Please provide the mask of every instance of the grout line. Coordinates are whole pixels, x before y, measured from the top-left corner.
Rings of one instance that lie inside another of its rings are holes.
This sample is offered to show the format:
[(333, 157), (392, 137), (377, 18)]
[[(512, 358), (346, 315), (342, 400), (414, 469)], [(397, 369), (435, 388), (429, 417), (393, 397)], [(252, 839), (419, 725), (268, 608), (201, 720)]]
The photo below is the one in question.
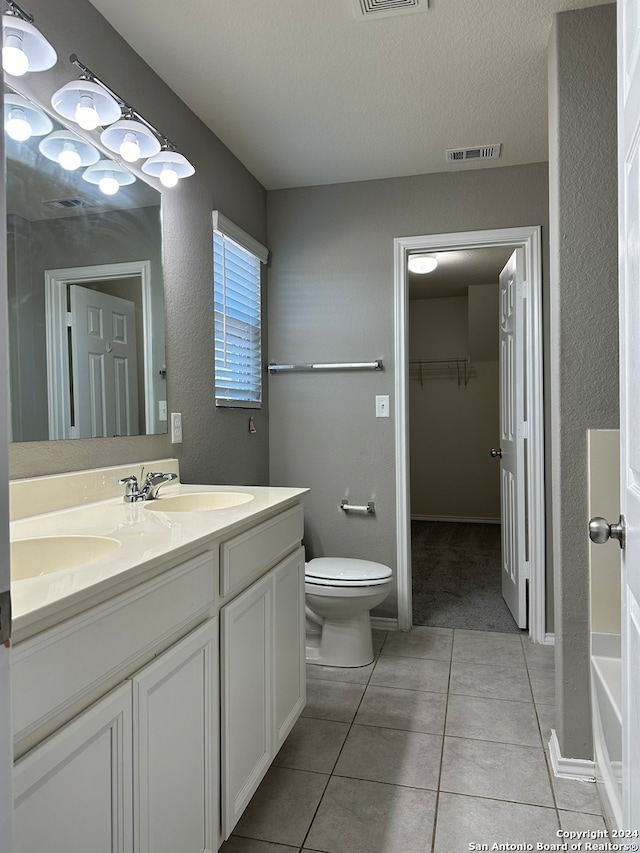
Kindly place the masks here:
[(448, 680), (442, 736), (442, 745), (440, 757), (440, 763), (438, 775), (436, 797), (432, 835), (431, 849), (431, 853), (435, 851), (436, 836), (438, 823), (438, 818), (440, 799), (440, 789), (441, 785), (445, 743), (447, 718), (453, 665), (453, 651), (455, 640), (455, 629), (453, 629), (453, 634), (451, 648), (451, 657), (449, 663), (449, 678)]
[[(353, 726), (357, 714), (374, 671), (376, 664), (388, 635), (387, 631), (380, 650), (377, 654), (374, 651), (374, 665), (366, 682), (364, 682), (364, 689), (349, 725), (346, 735), (339, 750), (323, 791), (303, 839), (300, 849), (301, 851), (304, 847), (310, 832), (329, 784), (334, 775), (335, 767), (336, 767)], [(340, 684), (345, 682), (336, 682)], [(359, 686), (362, 686), (362, 681)]]

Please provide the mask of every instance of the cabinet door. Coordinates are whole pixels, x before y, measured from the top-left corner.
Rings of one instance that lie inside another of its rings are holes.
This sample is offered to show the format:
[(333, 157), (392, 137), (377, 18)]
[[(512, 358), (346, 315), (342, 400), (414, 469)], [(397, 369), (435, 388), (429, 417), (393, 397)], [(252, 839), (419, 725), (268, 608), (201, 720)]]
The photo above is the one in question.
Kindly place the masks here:
[(273, 636), (272, 581), (270, 574), (257, 582), (221, 610), (222, 694), (222, 797), (223, 837), (228, 837), (270, 765), (273, 755), (272, 686)]
[(84, 712), (18, 761), (14, 768), (14, 853), (89, 851), (93, 853), (132, 853), (131, 778), (131, 741), (132, 721), (130, 684), (126, 684)]
[(211, 619), (168, 650), (133, 678), (134, 746), (134, 820), (136, 853), (210, 853), (217, 849), (218, 828), (217, 741), (218, 737), (217, 638), (217, 619)]
[(280, 748), (306, 704), (306, 687), (304, 581), (305, 576), (304, 549), (300, 549), (277, 566), (273, 572), (274, 598), (274, 756)]

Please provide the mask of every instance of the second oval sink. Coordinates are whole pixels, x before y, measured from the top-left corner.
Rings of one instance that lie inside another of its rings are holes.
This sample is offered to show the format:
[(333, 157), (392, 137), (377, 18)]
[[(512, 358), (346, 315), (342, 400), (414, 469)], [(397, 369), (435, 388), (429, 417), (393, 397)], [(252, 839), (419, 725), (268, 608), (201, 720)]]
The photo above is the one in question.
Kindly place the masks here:
[(188, 493), (165, 497), (161, 496), (145, 503), (145, 509), (168, 512), (187, 512), (219, 510), (238, 506), (249, 502), (254, 499), (254, 495), (240, 492), (204, 492), (200, 493)]
[(44, 536), (12, 541), (10, 545), (11, 555), (11, 580), (16, 581), (36, 577), (67, 569), (71, 569), (100, 558), (119, 547), (120, 543), (118, 540), (103, 536), (68, 535)]

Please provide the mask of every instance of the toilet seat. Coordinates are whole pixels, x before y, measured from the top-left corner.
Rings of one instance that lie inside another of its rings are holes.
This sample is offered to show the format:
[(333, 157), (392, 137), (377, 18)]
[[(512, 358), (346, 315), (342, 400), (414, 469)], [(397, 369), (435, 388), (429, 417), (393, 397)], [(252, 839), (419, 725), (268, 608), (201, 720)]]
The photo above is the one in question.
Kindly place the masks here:
[(392, 571), (389, 567), (379, 563), (360, 559), (342, 558), (317, 558), (308, 562), (305, 567), (305, 582), (312, 585), (335, 587), (357, 587), (376, 586), (388, 583), (392, 575)]

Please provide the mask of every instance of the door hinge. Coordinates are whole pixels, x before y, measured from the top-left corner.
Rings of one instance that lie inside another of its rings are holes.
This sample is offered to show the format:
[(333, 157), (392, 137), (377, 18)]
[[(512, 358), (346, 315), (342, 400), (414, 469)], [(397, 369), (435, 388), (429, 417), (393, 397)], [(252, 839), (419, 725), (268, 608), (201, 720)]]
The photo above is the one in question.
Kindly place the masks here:
[(67, 327), (71, 328), (72, 326), (72, 313), (67, 311), (66, 316), (66, 323)]
[(0, 593), (0, 644), (8, 643), (11, 637), (12, 618), (11, 617), (11, 592), (8, 590)]
[(521, 577), (522, 579), (529, 580), (531, 576), (530, 573), (530, 561), (526, 561), (522, 564), (522, 568)]

